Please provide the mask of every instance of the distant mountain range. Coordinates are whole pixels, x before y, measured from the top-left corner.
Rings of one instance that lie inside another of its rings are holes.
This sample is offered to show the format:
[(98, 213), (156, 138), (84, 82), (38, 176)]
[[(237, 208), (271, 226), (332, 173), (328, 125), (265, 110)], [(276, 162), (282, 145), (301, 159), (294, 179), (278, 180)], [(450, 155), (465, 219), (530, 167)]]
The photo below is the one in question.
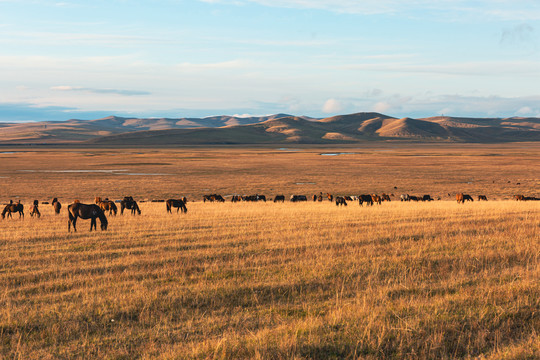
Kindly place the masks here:
[(281, 114), (257, 117), (217, 116), (202, 118), (128, 118), (112, 116), (94, 120), (72, 120), (57, 122), (11, 123), (0, 123), (0, 144), (76, 144), (99, 145), (167, 145), (276, 144), (298, 143), (309, 144), (328, 144), (355, 143), (369, 141), (436, 142), (461, 142), (484, 143), (540, 141), (540, 118), (462, 118), (441, 116), (417, 119), (407, 118), (396, 118), (373, 112), (364, 112), (319, 119)]

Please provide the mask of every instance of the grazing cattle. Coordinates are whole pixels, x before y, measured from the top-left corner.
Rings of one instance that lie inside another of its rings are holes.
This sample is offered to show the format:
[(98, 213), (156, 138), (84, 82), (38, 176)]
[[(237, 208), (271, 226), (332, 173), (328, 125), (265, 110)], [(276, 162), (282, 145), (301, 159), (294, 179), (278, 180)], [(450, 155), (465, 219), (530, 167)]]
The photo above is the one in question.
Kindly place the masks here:
[(327, 192), (327, 197), (329, 201), (333, 201), (333, 195), (328, 193)]
[(423, 201), (434, 201), (434, 199), (429, 195), (423, 195), (422, 200)]
[(23, 218), (24, 220), (24, 207), (22, 203), (21, 205), (20, 200), (19, 200), (17, 204), (13, 204), (13, 200), (10, 200), (10, 204), (6, 205), (1, 214), (3, 220), (5, 217), (7, 212), (7, 214), (8, 218), (12, 218), (12, 213), (14, 213), (18, 212), (19, 214), (19, 218)]
[(400, 197), (400, 201), (404, 202), (405, 201), (410, 201), (410, 198), (408, 194), (401, 194)]
[(307, 199), (306, 195), (291, 195), (290, 200), (292, 202), (296, 202), (307, 201)]
[(54, 211), (56, 215), (60, 214), (60, 211), (62, 206), (61, 204), (56, 197), (52, 200), (52, 204)]
[(358, 198), (360, 207), (361, 205), (362, 207), (364, 202), (365, 203), (370, 206), (374, 205), (373, 204), (372, 196), (370, 195), (359, 195)]
[(125, 209), (129, 209), (131, 210), (131, 214), (134, 215), (137, 213), (140, 215), (141, 211), (137, 203), (133, 198), (132, 196), (127, 196), (120, 202), (121, 206), (121, 215), (123, 215), (124, 208)]
[(98, 205), (92, 204), (89, 205), (80, 203), (79, 201), (69, 205), (68, 208), (68, 232), (70, 232), (71, 224), (76, 233), (76, 223), (78, 218), (85, 219), (91, 219), (90, 232), (93, 229), (97, 230), (97, 223), (96, 218), (99, 218), (101, 223), (101, 229), (102, 231), (107, 229), (108, 223), (107, 219), (102, 209)]
[(33, 205), (31, 205), (30, 210), (30, 214), (32, 218), (35, 214), (39, 219), (41, 215), (38, 208), (39, 204), (39, 202), (38, 200), (34, 200)]
[(213, 202), (225, 202), (224, 198), (221, 195), (217, 194), (212, 194), (210, 195), (204, 195), (203, 197), (203, 201), (206, 202), (206, 201)]
[(478, 195), (478, 201), (487, 201), (487, 196), (485, 195)]
[(117, 214), (117, 207), (115, 203), (107, 198), (103, 201), (100, 196), (95, 198), (95, 203), (104, 211), (109, 211), (109, 215), (113, 215), (113, 213), (115, 217)]
[(472, 197), (469, 195), (461, 193), (457, 193), (459, 194), (456, 194), (456, 199), (457, 203), (464, 203), (465, 201), (469, 201), (473, 202), (474, 201)]
[(372, 194), (371, 196), (373, 203), (378, 203), (376, 204), (381, 205), (382, 202), (381, 197), (375, 194)]
[(181, 199), (170, 199), (166, 200), (166, 207), (167, 213), (172, 213), (172, 207), (178, 208), (177, 209), (177, 213), (178, 213), (180, 209), (183, 213), (187, 213), (187, 208), (183, 200)]
[(347, 206), (347, 203), (345, 197), (337, 196), (335, 199), (336, 206), (340, 206), (342, 205)]
[(384, 193), (381, 194), (381, 199), (382, 201), (386, 201), (390, 202), (391, 200), (389, 195)]
[(284, 202), (285, 200), (285, 196), (283, 195), (276, 195), (274, 199), (274, 202)]

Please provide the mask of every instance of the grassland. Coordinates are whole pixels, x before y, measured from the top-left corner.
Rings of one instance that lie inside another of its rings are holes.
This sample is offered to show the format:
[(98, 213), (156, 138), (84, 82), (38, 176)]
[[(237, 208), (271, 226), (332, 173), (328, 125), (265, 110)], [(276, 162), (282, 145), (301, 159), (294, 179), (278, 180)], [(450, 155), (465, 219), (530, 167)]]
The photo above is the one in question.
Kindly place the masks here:
[[(166, 214), (164, 203), (141, 202), (142, 215), (109, 217), (109, 230), (88, 233), (89, 221), (79, 221), (77, 233), (67, 233), (67, 213), (55, 216), (50, 205), (40, 205), (43, 217), (0, 221), (0, 359), (191, 359), (217, 359), (438, 358), (535, 359), (540, 357), (540, 210), (538, 202), (494, 201), (458, 204), (444, 196), (458, 190), (500, 199), (518, 192), (538, 196), (538, 148), (506, 147), (385, 148), (303, 149), (289, 152), (265, 149), (39, 150), (2, 155), (0, 198), (20, 198), (28, 205), (30, 199), (48, 200), (57, 195), (66, 202), (76, 197), (87, 203), (96, 195), (114, 198), (132, 194), (136, 199), (185, 195), (195, 200), (205, 192), (287, 194), (328, 192), (345, 194), (388, 191), (398, 184), (397, 192), (428, 193), (444, 200), (427, 203), (392, 202), (368, 208), (352, 203), (342, 209), (327, 201), (301, 204), (188, 202), (188, 214)], [(170, 175), (125, 175), (85, 172), (33, 172), (37, 170), (85, 170), (116, 168), (139, 173), (174, 173)], [(320, 156), (321, 152), (354, 152), (344, 156)]]

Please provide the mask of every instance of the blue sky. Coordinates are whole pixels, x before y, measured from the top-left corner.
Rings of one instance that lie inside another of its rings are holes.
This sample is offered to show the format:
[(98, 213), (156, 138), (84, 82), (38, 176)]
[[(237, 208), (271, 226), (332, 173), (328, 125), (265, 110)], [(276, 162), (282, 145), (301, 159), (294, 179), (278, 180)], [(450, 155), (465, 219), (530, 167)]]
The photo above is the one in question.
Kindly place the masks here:
[(363, 0), (151, 0), (100, 0), (84, 1), (0, 0), (0, 121), (66, 120), (72, 118), (91, 119), (109, 115), (151, 117), (197, 117), (217, 115), (286, 113), (321, 117), (365, 111), (375, 111), (398, 117), (416, 117), (440, 115), (495, 117), (522, 116), (540, 116), (540, 1), (536, 0)]

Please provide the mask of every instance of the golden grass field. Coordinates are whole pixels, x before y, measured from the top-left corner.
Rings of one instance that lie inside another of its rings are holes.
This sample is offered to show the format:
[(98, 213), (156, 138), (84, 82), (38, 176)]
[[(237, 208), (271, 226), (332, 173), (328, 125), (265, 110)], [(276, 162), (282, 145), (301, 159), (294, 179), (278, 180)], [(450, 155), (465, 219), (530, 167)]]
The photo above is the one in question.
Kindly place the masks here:
[[(356, 154), (324, 157), (318, 154), (329, 150), (308, 148), (293, 152), (270, 149), (115, 149), (41, 150), (0, 155), (2, 184), (0, 191), (2, 201), (20, 198), (27, 208), (33, 198), (50, 201), (56, 195), (64, 204), (61, 215), (54, 216), (51, 205), (40, 204), (42, 218), (0, 220), (0, 358), (13, 359), (155, 359), (216, 359), (439, 358), (535, 359), (540, 357), (540, 203), (503, 200), (518, 192), (538, 197), (539, 146), (489, 146), (380, 149), (355, 148), (333, 149)], [(205, 193), (313, 194), (320, 191), (347, 194), (393, 191), (431, 195), (444, 200), (425, 203), (403, 203), (396, 201), (369, 208), (353, 203), (339, 208), (327, 201), (314, 203), (202, 203), (199, 196)], [(166, 214), (164, 203), (141, 202), (142, 216), (110, 216), (108, 231), (89, 232), (89, 221), (78, 221), (78, 233), (68, 233), (65, 206), (75, 198), (88, 203), (95, 195), (117, 199), (132, 194), (136, 200), (188, 196), (188, 214)], [(90, 173), (22, 172), (17, 170), (64, 170), (111, 169), (114, 165), (138, 173), (173, 173), (178, 175), (128, 175)], [(484, 192), (491, 201), (459, 204), (446, 195), (460, 190), (475, 196)]]

